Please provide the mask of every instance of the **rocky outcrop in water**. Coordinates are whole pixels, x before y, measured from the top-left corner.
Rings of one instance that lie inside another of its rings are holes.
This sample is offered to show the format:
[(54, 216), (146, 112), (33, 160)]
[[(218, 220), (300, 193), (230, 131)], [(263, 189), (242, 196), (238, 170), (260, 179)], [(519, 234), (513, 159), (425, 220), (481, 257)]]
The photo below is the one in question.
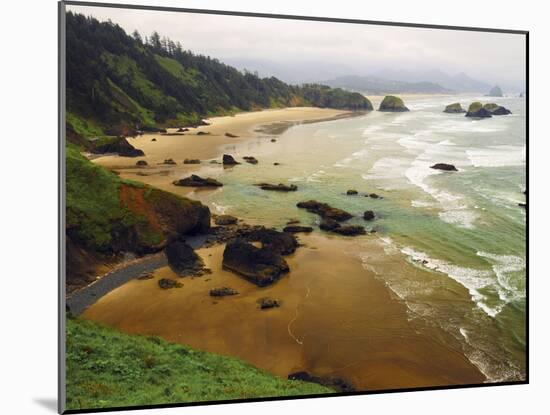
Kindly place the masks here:
[(220, 215), (216, 217), (215, 217), (214, 221), (216, 225), (221, 226), (223, 226), (237, 224), (238, 220), (239, 219), (235, 217), (230, 215)]
[(503, 93), (500, 87), (498, 86), (494, 86), (489, 92), (487, 96), (492, 97), (503, 97)]
[(194, 174), (188, 177), (174, 181), (173, 180), (173, 184), (177, 186), (192, 187), (220, 187), (224, 185), (220, 182), (210, 177), (204, 178)]
[(449, 113), (464, 113), (466, 112), (462, 107), (460, 103), (454, 103), (446, 106), (444, 111), (442, 112)]
[(351, 214), (341, 209), (332, 207), (330, 205), (313, 200), (303, 202), (299, 202), (296, 207), (305, 209), (309, 212), (317, 214), (324, 219), (332, 219), (336, 221), (344, 221), (349, 219), (353, 217)]
[(445, 163), (437, 163), (431, 166), (430, 167), (430, 168), (438, 170), (449, 171), (458, 171), (454, 165)]
[(478, 118), (488, 118), (492, 117), (492, 114), (486, 109), (483, 106), (480, 102), (474, 102), (472, 103), (471, 103), (465, 116), (467, 117)]
[(366, 234), (366, 231), (364, 227), (357, 225), (339, 225), (339, 226), (331, 230), (331, 232), (346, 236), (353, 236), (362, 235)]
[(349, 195), (357, 195), (358, 193), (358, 191), (354, 189), (351, 189), (347, 190), (346, 194)]
[(489, 112), (493, 115), (508, 115), (512, 113), (511, 111), (506, 108), (495, 103), (487, 103), (483, 105), (483, 108)]
[(263, 190), (288, 192), (291, 191), (297, 191), (297, 186), (292, 184), (290, 185), (286, 185), (281, 183), (277, 184), (263, 183), (255, 184)]
[(396, 96), (389, 95), (385, 96), (379, 107), (379, 111), (386, 112), (405, 112), (409, 110), (405, 105), (402, 99)]
[(375, 215), (373, 211), (371, 210), (366, 210), (363, 215), (363, 219), (369, 221), (374, 219), (375, 217)]
[(242, 239), (237, 239), (227, 244), (224, 251), (222, 264), (224, 268), (237, 273), (258, 286), (263, 287), (274, 283), (284, 274), (289, 272), (289, 266), (281, 255), (266, 247), (258, 248), (250, 243)]

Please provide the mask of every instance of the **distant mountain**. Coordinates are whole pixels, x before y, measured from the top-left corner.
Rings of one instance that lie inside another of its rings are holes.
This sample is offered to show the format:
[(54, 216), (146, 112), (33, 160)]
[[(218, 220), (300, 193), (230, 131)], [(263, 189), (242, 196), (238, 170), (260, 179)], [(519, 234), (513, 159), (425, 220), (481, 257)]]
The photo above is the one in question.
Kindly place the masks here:
[(454, 92), (436, 83), (424, 81), (418, 82), (408, 82), (391, 80), (374, 76), (359, 76), (351, 75), (349, 76), (341, 76), (321, 83), (332, 87), (341, 88), (376, 95), (396, 93), (450, 93)]
[(397, 81), (408, 82), (432, 82), (438, 84), (444, 88), (458, 92), (486, 92), (493, 86), (488, 83), (472, 78), (468, 75), (462, 72), (455, 75), (451, 75), (439, 70), (417, 71), (410, 71), (386, 69), (373, 74), (386, 79), (393, 79)]

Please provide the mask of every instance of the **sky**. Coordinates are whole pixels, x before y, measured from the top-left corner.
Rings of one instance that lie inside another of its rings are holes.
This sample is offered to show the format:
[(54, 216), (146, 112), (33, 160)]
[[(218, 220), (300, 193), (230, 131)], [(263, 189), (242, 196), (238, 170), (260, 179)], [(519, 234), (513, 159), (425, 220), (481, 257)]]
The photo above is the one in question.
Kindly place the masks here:
[(84, 6), (67, 6), (68, 10), (92, 16), (102, 21), (110, 19), (130, 33), (136, 29), (144, 36), (156, 30), (159, 34), (181, 42), (185, 49), (213, 57), (242, 69), (256, 70), (263, 76), (276, 75), (289, 82), (321, 81), (339, 76), (352, 75), (381, 75), (387, 70), (412, 71), (416, 72), (439, 70), (451, 75), (463, 72), (474, 78), (493, 84), (519, 83), (525, 81), (525, 39), (523, 35), (373, 25), (302, 21), (251, 17), (229, 16), (160, 11), (121, 9)]

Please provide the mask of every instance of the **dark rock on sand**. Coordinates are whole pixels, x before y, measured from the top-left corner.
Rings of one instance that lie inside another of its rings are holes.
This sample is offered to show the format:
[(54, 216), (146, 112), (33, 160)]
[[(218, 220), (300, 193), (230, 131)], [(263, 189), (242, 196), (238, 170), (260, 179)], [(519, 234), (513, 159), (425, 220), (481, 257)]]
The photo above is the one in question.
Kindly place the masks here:
[(161, 278), (158, 282), (159, 287), (163, 289), (179, 288), (183, 286), (183, 284), (175, 280), (171, 279)]
[(136, 166), (141, 166), (139, 167), (146, 166), (148, 165), (147, 161), (143, 160), (140, 160), (136, 162)]
[(269, 297), (264, 297), (266, 298), (263, 298), (258, 301), (260, 308), (261, 309), (265, 309), (276, 308), (280, 307), (280, 302), (278, 299), (274, 299)]
[(313, 228), (308, 226), (291, 225), (283, 228), (283, 232), (290, 233), (309, 233), (313, 231)]
[(288, 221), (287, 221), (286, 225), (292, 225), (300, 223), (300, 220), (296, 219), (292, 219)]
[(377, 199), (381, 198), (380, 196), (375, 193), (370, 193), (372, 194), (367, 195), (371, 198)]
[(492, 114), (486, 109), (483, 106), (480, 102), (474, 102), (472, 103), (471, 103), (465, 116), (467, 117), (478, 118), (488, 118), (492, 117)]
[(183, 164), (199, 164), (202, 162), (198, 159), (186, 159), (188, 158), (184, 159)]
[(190, 130), (187, 128), (178, 128), (177, 132), (185, 132)]
[(200, 131), (195, 134), (199, 136), (205, 135), (209, 135), (212, 133), (208, 132)]
[(395, 96), (389, 95), (385, 96), (379, 107), (379, 111), (386, 112), (405, 112), (410, 110), (404, 105), (403, 99)]
[(151, 140), (152, 142), (156, 142), (158, 140), (156, 138), (152, 138)]
[(431, 166), (430, 167), (430, 168), (439, 170), (448, 171), (458, 171), (454, 165), (445, 163), (437, 163)]
[(365, 228), (361, 226), (355, 225), (345, 225), (343, 226), (339, 226), (331, 230), (331, 232), (347, 236), (351, 236), (362, 235), (366, 234)]
[(270, 229), (263, 227), (259, 227), (251, 230), (245, 235), (246, 240), (254, 242), (260, 242), (263, 248), (280, 255), (288, 255), (294, 253), (298, 246), (298, 242), (295, 236), (290, 233), (284, 232), (280, 232), (274, 229)]
[(462, 107), (460, 103), (454, 103), (446, 106), (444, 111), (442, 112), (449, 113), (464, 113), (466, 112)]
[(226, 137), (235, 138), (239, 137), (240, 136), (227, 132), (225, 134)]
[(161, 164), (170, 165), (175, 165), (177, 164), (174, 160), (170, 158), (171, 159), (165, 159), (163, 163), (159, 163)]
[(239, 294), (237, 291), (229, 287), (223, 287), (219, 288), (215, 288), (210, 290), (209, 295), (213, 297), (217, 297), (230, 296)]
[(319, 384), (326, 386), (333, 389), (337, 392), (341, 393), (350, 392), (354, 392), (355, 388), (351, 384), (340, 378), (325, 378), (314, 376), (304, 371), (295, 372), (288, 375), (288, 379)]
[(349, 195), (357, 195), (358, 193), (358, 191), (354, 189), (351, 189), (347, 190), (346, 194)]
[(216, 217), (214, 221), (216, 225), (220, 226), (231, 225), (235, 224), (238, 222), (238, 218), (235, 217), (230, 215), (220, 215)]
[(98, 140), (99, 144), (94, 144), (94, 146), (91, 150), (93, 153), (98, 154), (116, 153), (120, 156), (127, 157), (139, 157), (145, 155), (143, 151), (139, 149), (137, 149), (129, 143), (125, 137), (121, 136), (117, 137), (104, 140)]
[(242, 158), (248, 163), (251, 164), (258, 164), (258, 160), (254, 157), (250, 156), (246, 156)]
[(177, 186), (198, 187), (219, 187), (224, 185), (218, 181), (214, 179), (209, 177), (207, 178), (203, 178), (197, 175), (193, 175), (189, 176), (189, 177), (177, 180), (172, 183)]
[(354, 216), (341, 209), (331, 207), (330, 205), (313, 200), (309, 200), (311, 201), (299, 202), (297, 205), (298, 208), (303, 208), (312, 213), (316, 213), (325, 219), (333, 219), (337, 221), (344, 221), (349, 219)]
[(273, 143), (277, 141), (276, 139), (272, 138), (270, 141)]
[(203, 266), (201, 258), (194, 252), (193, 248), (183, 241), (175, 240), (168, 243), (165, 249), (165, 254), (171, 269), (176, 273), (181, 276), (196, 274), (202, 270)]
[(278, 166), (281, 164), (278, 162), (274, 162), (273, 164), (274, 166)]
[(286, 192), (291, 191), (295, 191), (297, 190), (297, 186), (292, 184), (291, 185), (287, 185), (280, 183), (276, 185), (275, 184), (263, 183), (255, 184), (263, 190), (278, 191), (284, 191)]
[(341, 226), (336, 220), (330, 219), (323, 219), (320, 224), (320, 229), (327, 231), (332, 231), (337, 228)]
[(223, 165), (234, 165), (241, 164), (234, 159), (233, 156), (226, 154), (224, 154), (223, 157)]
[(288, 265), (282, 256), (265, 247), (259, 248), (241, 239), (238, 239), (227, 244), (224, 251), (222, 264), (224, 268), (241, 275), (253, 283), (261, 287), (269, 285), (275, 282), (284, 274), (289, 272)]
[(373, 211), (372, 210), (368, 210), (364, 212), (363, 216), (364, 220), (365, 220), (369, 221), (374, 219), (375, 217), (375, 215)]

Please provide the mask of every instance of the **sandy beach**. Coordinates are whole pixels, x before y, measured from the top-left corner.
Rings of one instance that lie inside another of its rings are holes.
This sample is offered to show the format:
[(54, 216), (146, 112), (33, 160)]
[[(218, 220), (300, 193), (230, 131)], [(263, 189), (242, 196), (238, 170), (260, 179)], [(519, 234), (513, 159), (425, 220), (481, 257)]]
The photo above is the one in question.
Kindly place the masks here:
[[(162, 291), (158, 286), (158, 278), (179, 278), (167, 267), (158, 269), (151, 280), (133, 280), (103, 297), (82, 315), (86, 318), (101, 322), (130, 333), (160, 336), (170, 341), (186, 344), (199, 349), (237, 357), (285, 378), (290, 373), (303, 370), (322, 376), (344, 378), (362, 390), (476, 383), (483, 382), (484, 377), (458, 350), (447, 347), (453, 341), (434, 328), (421, 328), (409, 322), (405, 306), (394, 298), (385, 286), (352, 255), (355, 245), (354, 240), (316, 235), (299, 237), (304, 246), (287, 259), (292, 272), (271, 287), (259, 288), (238, 276), (221, 268), (223, 245), (196, 250), (213, 273), (202, 277), (181, 279), (183, 288)], [(209, 289), (226, 286), (237, 290), (239, 295), (216, 299), (209, 296)], [(257, 301), (263, 297), (279, 298), (282, 304), (280, 308), (260, 311)], [(373, 243), (372, 250), (381, 249)], [(339, 276), (345, 276), (345, 284)]]

